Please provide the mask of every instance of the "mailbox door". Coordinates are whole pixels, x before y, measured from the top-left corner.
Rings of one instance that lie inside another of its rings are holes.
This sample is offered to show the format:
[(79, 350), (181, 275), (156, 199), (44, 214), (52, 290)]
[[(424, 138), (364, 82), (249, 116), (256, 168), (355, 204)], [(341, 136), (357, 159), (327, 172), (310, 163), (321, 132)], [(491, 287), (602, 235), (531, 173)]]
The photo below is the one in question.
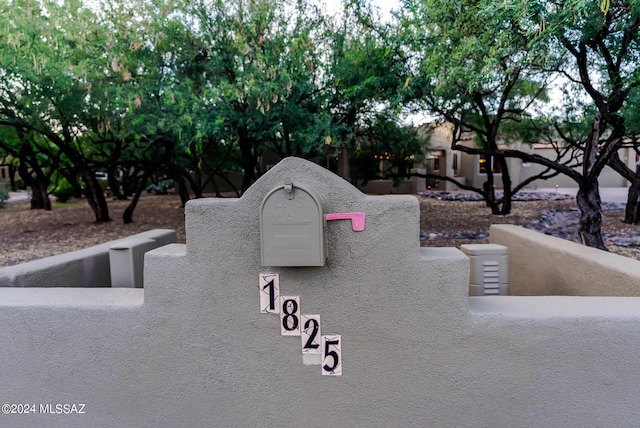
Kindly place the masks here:
[(324, 266), (326, 257), (323, 211), (318, 197), (309, 189), (290, 184), (288, 189), (283, 186), (272, 190), (262, 202), (260, 216), (261, 242), (262, 266)]

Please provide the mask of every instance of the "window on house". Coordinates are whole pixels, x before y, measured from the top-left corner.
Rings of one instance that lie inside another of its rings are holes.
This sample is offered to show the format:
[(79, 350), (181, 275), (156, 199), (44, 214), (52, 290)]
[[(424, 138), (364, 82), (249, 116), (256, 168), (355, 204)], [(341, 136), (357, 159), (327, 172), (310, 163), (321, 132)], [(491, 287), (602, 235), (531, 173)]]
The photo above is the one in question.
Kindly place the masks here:
[(429, 155), (426, 160), (426, 162), (427, 168), (429, 172), (439, 172), (440, 155)]
[[(488, 161), (486, 156), (484, 155), (480, 155), (479, 158), (479, 172), (482, 173), (486, 173), (487, 171), (487, 165)], [(500, 174), (502, 173), (502, 171), (500, 163), (496, 161), (495, 157), (491, 157), (491, 166), (493, 173)]]
[(456, 174), (457, 176), (458, 168), (458, 154), (453, 154), (452, 167), (455, 176)]

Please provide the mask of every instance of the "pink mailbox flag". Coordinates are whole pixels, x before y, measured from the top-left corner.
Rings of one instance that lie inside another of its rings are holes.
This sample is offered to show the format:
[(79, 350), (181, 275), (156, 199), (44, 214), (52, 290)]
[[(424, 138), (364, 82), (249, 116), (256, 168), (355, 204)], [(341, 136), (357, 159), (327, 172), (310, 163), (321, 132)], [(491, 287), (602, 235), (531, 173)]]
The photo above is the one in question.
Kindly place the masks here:
[(329, 221), (332, 220), (351, 220), (352, 226), (353, 231), (363, 231), (365, 228), (365, 212), (353, 212), (351, 213), (341, 213), (325, 214), (325, 220)]

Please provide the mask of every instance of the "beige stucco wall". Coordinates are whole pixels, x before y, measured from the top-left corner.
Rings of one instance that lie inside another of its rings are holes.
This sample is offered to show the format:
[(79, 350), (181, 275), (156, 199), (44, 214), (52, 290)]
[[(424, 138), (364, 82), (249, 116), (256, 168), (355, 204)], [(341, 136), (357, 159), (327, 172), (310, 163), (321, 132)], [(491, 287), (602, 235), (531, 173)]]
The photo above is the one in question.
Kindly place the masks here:
[(550, 236), (514, 225), (491, 225), (490, 230), (490, 243), (507, 246), (509, 250), (509, 291), (510, 295), (531, 296), (558, 295), (583, 296), (640, 296), (640, 261), (631, 259), (562, 239)]
[[(172, 244), (146, 253), (144, 289), (63, 289), (59, 290), (0, 288), (0, 403), (84, 403), (83, 415), (0, 414), (0, 427), (300, 427), (513, 427), (635, 426), (640, 418), (637, 360), (640, 349), (640, 298), (572, 297), (468, 297), (469, 259), (456, 248), (419, 248), (419, 204), (413, 196), (366, 196), (325, 169), (298, 159), (283, 160), (238, 199), (210, 199), (190, 201), (186, 210), (187, 245)], [(366, 230), (354, 233), (348, 221), (327, 221), (327, 263), (321, 267), (283, 268), (260, 265), (259, 207), (265, 195), (288, 179), (315, 190), (326, 212), (365, 212)], [(303, 363), (300, 338), (280, 336), (278, 315), (260, 313), (258, 274), (279, 272), (281, 292), (300, 296), (303, 313), (321, 314), (323, 334), (342, 334), (343, 376), (321, 376), (320, 367)]]
[[(598, 178), (600, 187), (624, 187), (628, 185), (628, 181), (614, 170), (608, 166), (603, 169)], [(562, 174), (547, 180), (537, 180), (531, 183), (530, 187), (554, 187), (556, 184), (559, 187), (577, 187), (576, 182)], [(519, 175), (514, 175), (520, 182), (545, 170), (541, 165), (531, 164), (528, 166), (521, 168)], [(635, 154), (632, 149), (625, 148), (618, 151), (620, 158), (624, 162), (633, 170), (635, 170)], [(539, 147), (531, 151), (537, 154), (552, 159), (556, 158), (555, 151), (549, 148)]]

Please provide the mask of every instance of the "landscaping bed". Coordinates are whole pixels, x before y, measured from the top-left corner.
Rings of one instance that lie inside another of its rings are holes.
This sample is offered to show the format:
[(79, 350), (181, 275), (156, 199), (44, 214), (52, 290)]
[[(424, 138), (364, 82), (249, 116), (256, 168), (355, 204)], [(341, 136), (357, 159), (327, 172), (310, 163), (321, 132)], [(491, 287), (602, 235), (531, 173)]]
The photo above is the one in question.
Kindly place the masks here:
[[(492, 215), (483, 201), (476, 201), (474, 194), (451, 192), (451, 196), (432, 193), (425, 196), (419, 196), (421, 208), (421, 245), (433, 247), (451, 246), (458, 247), (463, 244), (476, 243), (489, 243), (488, 233), (490, 224), (517, 224), (547, 234), (575, 241), (579, 241), (578, 228), (579, 212), (573, 197), (551, 194), (533, 193), (518, 195), (518, 200), (513, 201), (512, 214), (507, 216)], [(603, 236), (610, 251), (622, 255), (640, 260), (640, 226), (625, 224), (621, 221), (624, 215), (624, 205), (603, 203)]]

